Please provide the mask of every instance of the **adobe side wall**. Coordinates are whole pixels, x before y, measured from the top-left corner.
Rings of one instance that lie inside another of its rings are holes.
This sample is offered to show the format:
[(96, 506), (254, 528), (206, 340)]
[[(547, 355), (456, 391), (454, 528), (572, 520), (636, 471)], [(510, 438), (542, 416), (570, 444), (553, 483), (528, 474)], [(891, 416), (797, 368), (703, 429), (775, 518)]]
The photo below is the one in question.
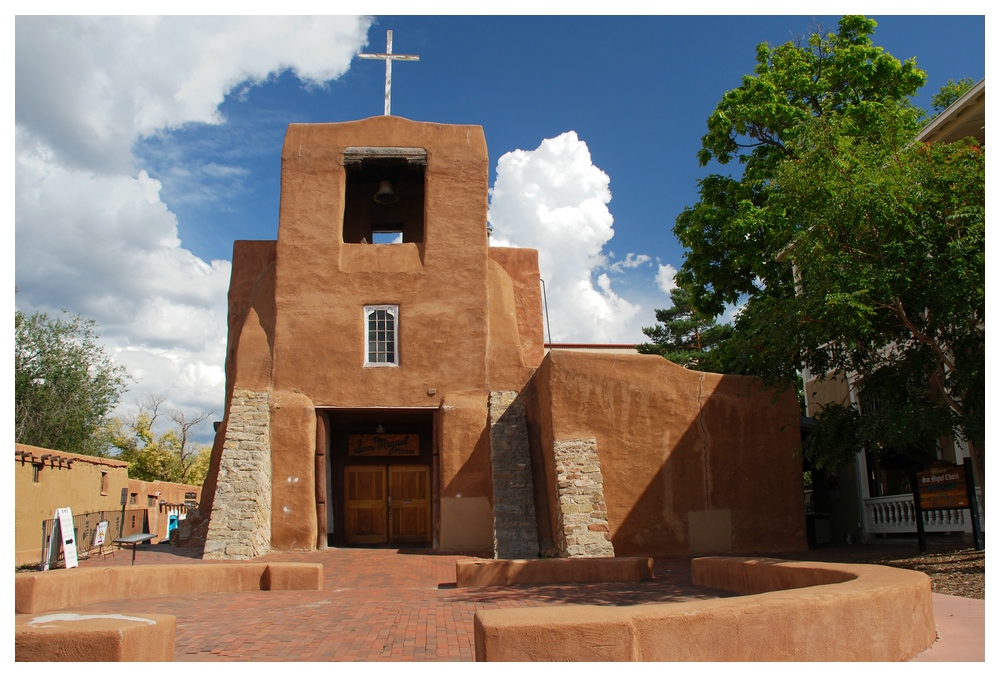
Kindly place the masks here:
[(489, 379), (491, 391), (521, 390), (531, 377), (544, 356), (543, 315), (537, 250), (490, 246), (489, 251)]
[(209, 469), (204, 482), (199, 511), (203, 517), (210, 515), (213, 507), (222, 453), (234, 389), (239, 381), (243, 388), (258, 392), (269, 388), (271, 363), (270, 353), (274, 327), (274, 304), (273, 300), (275, 241), (234, 241), (231, 279), (228, 294), (228, 337), (227, 341), (225, 410), (215, 437)]
[[(15, 443), (15, 452), (26, 451), (39, 461), (38, 482), (34, 481), (33, 465), (30, 459), (23, 461), (15, 458), (14, 478), (15, 498), (15, 565), (36, 564), (42, 560), (42, 522), (52, 519), (57, 508), (70, 507), (74, 515), (89, 512), (121, 510), (121, 490), (128, 487), (127, 463), (112, 459), (75, 454)], [(41, 457), (47, 454), (73, 459), (72, 467), (52, 465), (47, 461), (42, 464)], [(107, 473), (107, 491), (102, 493), (101, 473)]]
[[(174, 514), (181, 518), (186, 518), (187, 509), (185, 503), (190, 499), (196, 503), (200, 502), (201, 490), (200, 486), (169, 482), (128, 479), (130, 501), (133, 493), (136, 497), (136, 503), (127, 507), (147, 509), (149, 533), (156, 534), (158, 538), (153, 542), (160, 542), (168, 537), (170, 515)], [(185, 498), (189, 492), (195, 495), (193, 499)]]
[[(539, 406), (532, 416), (545, 464), (548, 505), (557, 505), (553, 448), (564, 441), (596, 438), (612, 543), (617, 556), (697, 554), (800, 550), (806, 547), (801, 459), (797, 458), (799, 410), (792, 394), (775, 396), (750, 389), (749, 379), (690, 371), (653, 355), (610, 355), (552, 350), (535, 375)], [(558, 513), (550, 514), (551, 533), (559, 534)]]

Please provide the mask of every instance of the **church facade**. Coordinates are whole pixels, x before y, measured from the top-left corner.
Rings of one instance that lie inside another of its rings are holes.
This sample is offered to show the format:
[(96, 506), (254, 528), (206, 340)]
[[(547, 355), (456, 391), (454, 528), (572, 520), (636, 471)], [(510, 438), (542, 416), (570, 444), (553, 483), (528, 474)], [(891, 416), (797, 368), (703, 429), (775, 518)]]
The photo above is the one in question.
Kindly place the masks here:
[(759, 392), (743, 378), (687, 371), (656, 356), (545, 350), (537, 251), (489, 246), (487, 227), (488, 155), (481, 127), (416, 122), (388, 115), (353, 122), (290, 125), (283, 148), (279, 226), (276, 241), (236, 241), (229, 298), (226, 411), (217, 435), (202, 501), (206, 558), (249, 558), (271, 551), (312, 550), (332, 546), (395, 544), (512, 558), (796, 550), (806, 547), (797, 404), (793, 396)]

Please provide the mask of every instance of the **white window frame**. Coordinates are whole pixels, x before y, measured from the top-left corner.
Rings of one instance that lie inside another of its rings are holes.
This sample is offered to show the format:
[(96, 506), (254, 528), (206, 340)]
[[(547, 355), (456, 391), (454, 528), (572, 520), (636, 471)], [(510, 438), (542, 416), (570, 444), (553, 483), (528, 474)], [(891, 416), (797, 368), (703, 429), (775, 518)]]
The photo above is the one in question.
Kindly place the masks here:
[[(399, 305), (382, 305), (364, 305), (364, 342), (364, 367), (399, 367)], [(387, 355), (385, 360), (378, 360), (379, 348), (383, 348), (387, 342), (384, 337), (380, 340), (376, 335), (375, 340), (376, 344), (375, 349), (376, 359), (372, 360), (373, 354), (370, 324), (373, 315), (380, 311), (385, 311), (392, 319), (391, 339), (393, 348), (390, 361)]]

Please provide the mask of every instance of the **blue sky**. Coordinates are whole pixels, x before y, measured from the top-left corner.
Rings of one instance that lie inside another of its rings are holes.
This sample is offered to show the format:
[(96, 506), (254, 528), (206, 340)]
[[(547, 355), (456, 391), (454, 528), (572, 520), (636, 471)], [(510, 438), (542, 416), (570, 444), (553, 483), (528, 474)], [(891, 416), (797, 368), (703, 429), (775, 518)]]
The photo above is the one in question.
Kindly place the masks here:
[[(835, 30), (839, 15), (795, 16), (519, 17), (377, 16), (369, 31), (366, 52), (384, 52), (386, 29), (394, 30), (394, 52), (420, 55), (420, 61), (394, 64), (392, 114), (415, 120), (483, 126), (490, 152), (492, 185), (499, 156), (514, 149), (534, 150), (544, 140), (572, 130), (588, 145), (594, 164), (610, 176), (615, 234), (610, 246), (616, 253), (647, 252), (679, 265), (683, 253), (671, 231), (676, 214), (697, 200), (696, 179), (710, 170), (698, 166), (696, 155), (708, 116), (724, 92), (739, 85), (741, 77), (754, 67), (754, 47), (761, 42), (780, 44), (818, 24)], [(228, 96), (220, 109), (228, 122), (221, 126), (193, 126), (140, 144), (137, 152), (161, 170), (149, 173), (164, 182), (162, 197), (180, 217), (181, 240), (203, 258), (229, 258), (234, 238), (275, 238), (281, 145), (288, 122), (336, 122), (382, 114), (384, 62), (355, 60), (348, 72), (326, 89), (305, 90), (289, 72), (265, 84)], [(915, 101), (930, 110), (930, 97), (950, 78), (985, 76), (984, 17), (873, 16), (879, 23), (875, 41), (900, 60), (914, 56), (928, 75), (928, 82)], [(166, 178), (177, 157), (163, 152), (170, 144), (189, 161), (238, 162), (250, 171), (239, 199), (214, 194), (208, 202), (186, 201), (190, 187)]]
[[(683, 263), (683, 251), (671, 232), (677, 213), (697, 200), (697, 179), (713, 169), (698, 167), (696, 156), (706, 119), (722, 95), (753, 69), (757, 43), (780, 44), (819, 25), (835, 31), (838, 14), (790, 16), (429, 16), (214, 18), (42, 17), (15, 21), (15, 305), (24, 311), (66, 309), (98, 320), (107, 349), (138, 378), (122, 405), (145, 393), (167, 393), (169, 406), (222, 413), (227, 289), (233, 240), (276, 238), (281, 145), (288, 123), (347, 121), (382, 114), (384, 64), (352, 58), (358, 51), (384, 52), (387, 28), (393, 30), (394, 52), (420, 55), (420, 62), (394, 63), (392, 113), (412, 120), (482, 125), (489, 146), (495, 241), (539, 248), (556, 341), (633, 342), (643, 339), (640, 327), (654, 323), (654, 309), (667, 306), (669, 274)], [(929, 109), (929, 98), (949, 79), (985, 77), (984, 16), (872, 16), (879, 22), (874, 41), (899, 59), (914, 57), (929, 79), (915, 103)]]

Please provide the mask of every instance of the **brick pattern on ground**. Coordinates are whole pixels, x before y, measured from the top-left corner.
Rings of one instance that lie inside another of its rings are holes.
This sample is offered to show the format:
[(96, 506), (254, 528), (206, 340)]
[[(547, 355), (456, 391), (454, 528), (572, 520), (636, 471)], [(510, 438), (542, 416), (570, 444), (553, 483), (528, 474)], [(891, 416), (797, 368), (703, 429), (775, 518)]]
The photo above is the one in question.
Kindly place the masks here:
[(494, 522), (494, 558), (499, 559), (533, 559), (538, 558), (539, 550), (532, 475), (525, 408), (516, 391), (493, 391), (489, 400)]
[(216, 491), (204, 548), (204, 559), (248, 559), (268, 553), (270, 540), (271, 502), (270, 417), (270, 393), (236, 389), (233, 394), (221, 457)]
[(557, 489), (557, 515), (558, 523), (556, 542), (561, 557), (614, 557), (614, 550), (611, 538), (603, 489), (603, 478), (598, 455), (596, 439), (557, 440), (553, 447)]
[[(623, 583), (516, 585), (504, 587), (456, 588), (455, 562), (469, 555), (441, 555), (410, 548), (331, 548), (313, 553), (270, 553), (257, 561), (320, 562), (323, 566), (323, 589), (316, 591), (269, 591), (178, 596), (94, 604), (65, 610), (78, 613), (165, 614), (177, 616), (174, 661), (236, 662), (241, 661), (470, 661), (474, 659), (474, 616), (477, 610), (591, 604), (606, 606), (687, 601), (730, 595), (690, 585), (689, 558), (656, 559), (654, 581)], [(135, 565), (172, 564), (179, 566), (201, 562), (199, 549), (164, 545), (140, 545)], [(81, 562), (82, 567), (130, 566), (131, 551), (118, 551), (114, 556), (90, 558)]]

